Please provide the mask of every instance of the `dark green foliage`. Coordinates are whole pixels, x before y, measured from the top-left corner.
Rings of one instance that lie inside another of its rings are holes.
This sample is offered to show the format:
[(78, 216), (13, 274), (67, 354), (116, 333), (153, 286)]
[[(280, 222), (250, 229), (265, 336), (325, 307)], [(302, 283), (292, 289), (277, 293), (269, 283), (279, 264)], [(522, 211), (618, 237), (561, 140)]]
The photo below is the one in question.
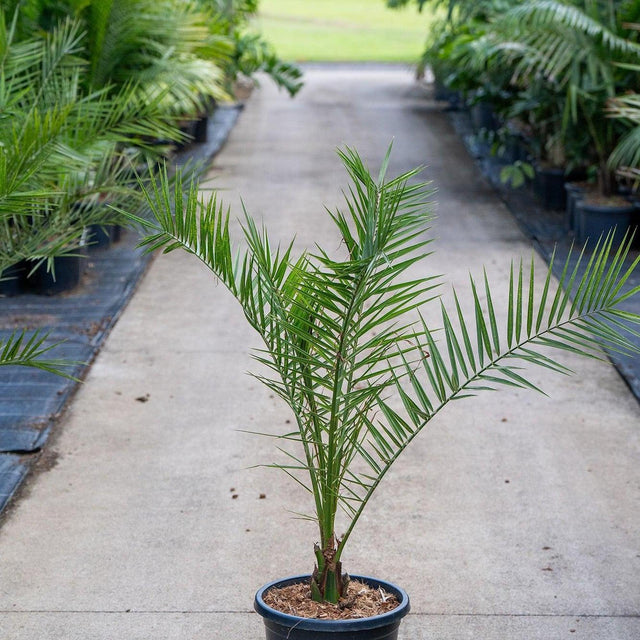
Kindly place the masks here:
[(630, 160), (634, 161), (637, 131), (625, 135), (624, 114), (617, 120), (610, 115), (620, 113), (619, 105), (627, 99), (613, 97), (640, 91), (637, 60), (640, 56), (637, 27), (640, 20), (640, 5), (637, 0), (602, 2), (595, 0), (484, 0), (478, 4), (464, 0), (450, 0), (440, 3), (435, 0), (431, 6), (447, 6), (447, 17), (430, 36), (422, 65), (430, 65), (438, 79), (463, 92), (467, 98), (480, 99), (491, 105), (505, 123), (512, 121), (528, 133), (531, 150), (539, 163), (567, 169), (593, 167), (603, 195), (612, 195), (616, 189), (612, 168)]

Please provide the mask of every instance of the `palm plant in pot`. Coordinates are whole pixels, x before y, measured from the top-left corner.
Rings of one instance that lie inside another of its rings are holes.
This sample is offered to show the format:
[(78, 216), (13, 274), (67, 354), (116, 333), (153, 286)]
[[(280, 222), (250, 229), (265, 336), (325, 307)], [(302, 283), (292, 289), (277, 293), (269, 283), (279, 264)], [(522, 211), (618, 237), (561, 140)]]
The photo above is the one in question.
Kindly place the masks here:
[[(620, 304), (640, 291), (624, 286), (637, 263), (626, 263), (626, 247), (612, 251), (610, 240), (604, 240), (590, 259), (570, 255), (562, 271), (560, 288), (553, 290), (551, 266), (540, 280), (533, 267), (512, 266), (505, 321), (497, 311), (486, 275), (471, 284), (470, 315), (456, 294), (450, 311), (437, 299), (438, 278), (425, 274), (424, 261), (429, 254), (430, 189), (427, 183), (416, 182), (417, 169), (387, 180), (388, 153), (376, 180), (356, 152), (348, 148), (339, 154), (351, 179), (344, 210), (330, 213), (342, 244), (336, 257), (320, 247), (294, 258), (293, 245), (273, 247), (266, 232), (247, 213), (243, 225), (244, 241), (235, 248), (226, 208), (214, 197), (200, 198), (196, 183), (183, 184), (179, 174), (171, 184), (163, 174), (143, 186), (150, 213), (148, 219), (130, 216), (148, 230), (141, 244), (150, 251), (182, 248), (198, 257), (239, 301), (250, 324), (265, 342), (254, 358), (266, 368), (257, 377), (289, 405), (296, 426), (276, 438), (285, 460), (276, 466), (302, 485), (311, 495), (311, 512), (306, 516), (317, 524), (317, 541), (309, 545), (314, 567), (310, 574), (268, 584), (256, 594), (256, 609), (264, 618), (268, 638), (394, 638), (410, 603), (403, 590), (378, 579), (347, 575), (342, 560), (361, 515), (387, 472), (408, 446), (448, 402), (502, 386), (536, 389), (521, 368), (533, 364), (566, 374), (569, 369), (549, 355), (549, 348), (601, 358), (601, 343), (611, 349), (638, 352), (629, 339), (640, 317), (621, 310)], [(280, 588), (303, 585), (309, 601), (347, 614), (351, 605), (349, 587), (357, 580), (397, 598), (397, 608), (360, 619), (313, 619), (281, 612), (270, 598), (284, 597)], [(436, 330), (427, 323), (423, 310), (430, 302), (440, 307), (441, 326)]]

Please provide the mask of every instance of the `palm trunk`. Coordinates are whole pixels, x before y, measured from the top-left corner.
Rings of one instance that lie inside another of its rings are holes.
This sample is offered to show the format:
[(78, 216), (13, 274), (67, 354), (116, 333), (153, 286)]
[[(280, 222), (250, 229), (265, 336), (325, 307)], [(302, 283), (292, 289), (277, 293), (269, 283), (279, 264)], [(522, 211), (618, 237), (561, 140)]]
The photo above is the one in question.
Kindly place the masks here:
[(311, 578), (311, 587), (312, 599), (319, 602), (326, 602), (337, 603), (344, 593), (347, 587), (349, 580), (348, 574), (342, 574), (342, 566), (341, 562), (336, 560), (337, 548), (335, 535), (332, 534), (322, 550), (316, 543), (314, 550), (317, 562)]
[(615, 178), (613, 173), (609, 169), (605, 162), (601, 162), (598, 171), (598, 185), (600, 194), (606, 197), (614, 195), (615, 191)]

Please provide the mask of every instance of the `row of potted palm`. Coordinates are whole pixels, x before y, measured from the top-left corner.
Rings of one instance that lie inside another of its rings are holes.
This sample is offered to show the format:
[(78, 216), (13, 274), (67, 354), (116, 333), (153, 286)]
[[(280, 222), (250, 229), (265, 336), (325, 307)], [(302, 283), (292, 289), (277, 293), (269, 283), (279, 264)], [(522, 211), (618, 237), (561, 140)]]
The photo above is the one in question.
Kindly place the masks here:
[[(158, 131), (176, 137), (175, 127), (164, 118), (158, 101), (145, 101), (135, 96), (132, 86), (110, 95), (106, 90), (86, 90), (86, 66), (82, 60), (82, 30), (78, 21), (64, 20), (44, 36), (19, 39), (17, 12), (10, 23), (1, 22), (4, 43), (1, 68), (3, 84), (3, 118), (0, 122), (0, 140), (2, 151), (0, 173), (4, 195), (0, 212), (1, 233), (0, 268), (5, 277), (9, 268), (21, 269), (40, 283), (41, 266), (52, 268), (54, 258), (77, 254), (84, 242), (85, 229), (94, 224), (106, 224), (114, 221), (114, 216), (104, 204), (105, 199), (133, 197), (128, 162), (138, 151), (137, 141)], [(7, 283), (16, 284), (19, 273), (15, 272)]]
[[(2, 55), (0, 67), (3, 83), (4, 118), (0, 122), (0, 138), (5, 199), (0, 211), (0, 274), (6, 294), (15, 290), (20, 269), (37, 290), (48, 292), (63, 284), (54, 264), (64, 265), (87, 242), (87, 229), (92, 230), (92, 241), (106, 237), (101, 228), (119, 220), (110, 204), (134, 206), (139, 196), (133, 175), (143, 172), (148, 162), (165, 157), (172, 149), (206, 130), (206, 116), (216, 102), (232, 99), (234, 78), (269, 69), (276, 80), (293, 95), (301, 86), (299, 69), (280, 62), (265, 42), (246, 33), (247, 20), (256, 3), (226, 0), (88, 0), (84, 2), (22, 1), (2, 1)], [(248, 38), (254, 43), (253, 52), (242, 42)]]
[[(478, 3), (452, 0), (439, 30), (431, 34), (423, 63), (431, 65), (438, 81), (453, 90), (461, 91), (468, 104), (492, 112), (494, 126), (503, 137), (517, 135), (526, 142), (531, 165), (536, 169), (536, 184), (544, 201), (555, 206), (564, 201), (563, 182), (571, 176), (580, 176), (583, 183), (570, 190), (579, 207), (567, 211), (577, 213), (566, 222), (581, 240), (598, 235), (602, 228), (591, 216), (609, 228), (618, 225), (620, 238), (624, 230), (635, 221), (635, 210), (627, 195), (637, 188), (638, 139), (637, 124), (630, 115), (628, 94), (636, 94), (639, 85), (638, 64), (640, 56), (637, 27), (640, 10), (635, 3), (619, 1), (604, 3), (582, 0), (488, 0)], [(507, 178), (522, 177), (510, 157), (504, 173)], [(559, 183), (559, 196), (555, 196), (546, 189)]]

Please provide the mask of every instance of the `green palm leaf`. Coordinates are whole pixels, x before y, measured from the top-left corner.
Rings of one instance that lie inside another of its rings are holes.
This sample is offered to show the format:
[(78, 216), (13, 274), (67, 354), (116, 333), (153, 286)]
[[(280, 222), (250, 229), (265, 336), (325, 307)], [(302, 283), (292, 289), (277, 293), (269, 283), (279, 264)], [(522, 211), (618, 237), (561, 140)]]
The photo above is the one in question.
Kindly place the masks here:
[(52, 373), (74, 380), (77, 379), (69, 373), (69, 369), (77, 363), (55, 358), (50, 358), (47, 354), (62, 343), (48, 343), (48, 334), (40, 332), (34, 332), (30, 335), (25, 331), (14, 333), (6, 339), (0, 340), (0, 366), (28, 366)]
[(612, 61), (634, 60), (640, 52), (640, 45), (620, 32), (617, 25), (614, 5), (597, 5), (591, 2), (581, 6), (559, 0), (534, 0), (513, 6), (496, 24), (498, 31), (511, 34), (511, 40), (526, 46), (522, 53), (517, 73), (531, 77), (539, 73), (562, 86), (569, 84), (582, 87), (586, 86), (584, 78), (588, 78), (593, 86), (612, 86)]

